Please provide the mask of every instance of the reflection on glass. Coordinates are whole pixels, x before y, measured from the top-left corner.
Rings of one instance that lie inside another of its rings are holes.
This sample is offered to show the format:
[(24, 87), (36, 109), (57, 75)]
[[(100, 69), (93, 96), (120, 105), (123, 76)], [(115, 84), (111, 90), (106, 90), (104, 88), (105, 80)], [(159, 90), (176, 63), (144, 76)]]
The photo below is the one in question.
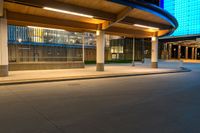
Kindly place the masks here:
[[(83, 33), (76, 32), (72, 32), (61, 30), (51, 30), (46, 28), (36, 27), (25, 27), (21, 26), (9, 25), (8, 28), (9, 53), (9, 62), (47, 62), (52, 61), (50, 62), (57, 61), (82, 61), (82, 49), (83, 37)], [(84, 40), (85, 46), (95, 46), (96, 42), (96, 39), (95, 34), (91, 33), (85, 33)]]

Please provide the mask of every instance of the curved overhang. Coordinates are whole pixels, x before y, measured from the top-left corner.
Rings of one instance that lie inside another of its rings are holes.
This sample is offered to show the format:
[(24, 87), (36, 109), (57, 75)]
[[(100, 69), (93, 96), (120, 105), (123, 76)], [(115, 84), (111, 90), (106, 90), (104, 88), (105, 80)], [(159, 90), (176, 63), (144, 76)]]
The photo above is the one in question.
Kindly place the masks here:
[[(155, 36), (162, 36), (167, 35), (173, 32), (178, 26), (177, 20), (170, 14), (162, 9), (152, 4), (147, 3), (142, 1), (132, 0), (89, 0), (85, 1), (81, 0), (42, 0), (38, 1), (34, 0), (4, 0), (4, 9), (6, 9), (6, 15), (8, 20), (8, 24), (12, 24), (28, 26), (31, 25), (35, 26), (56, 28), (70, 30), (68, 31), (90, 32), (94, 32), (98, 30), (104, 30), (108, 34), (112, 34), (116, 35), (143, 38)], [(82, 14), (82, 16), (77, 16), (77, 14)], [(52, 10), (45, 10), (47, 9), (54, 9)], [(63, 12), (56, 12), (61, 11)]]
[(169, 35), (173, 33), (178, 27), (178, 22), (175, 17), (168, 12), (169, 11), (164, 10), (161, 8), (153, 4), (139, 0), (110, 0), (110, 1), (121, 4), (132, 7), (132, 8), (136, 8), (144, 11), (149, 12), (155, 15), (160, 17), (170, 23), (173, 28), (169, 32), (162, 36), (164, 36)]

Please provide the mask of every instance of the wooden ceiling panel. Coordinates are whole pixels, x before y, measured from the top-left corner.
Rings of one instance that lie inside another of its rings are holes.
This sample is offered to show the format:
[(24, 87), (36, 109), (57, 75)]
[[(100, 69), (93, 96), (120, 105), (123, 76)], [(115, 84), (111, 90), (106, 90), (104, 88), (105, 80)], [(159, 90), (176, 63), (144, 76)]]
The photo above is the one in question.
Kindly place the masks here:
[(55, 0), (57, 1), (66, 3), (80, 6), (88, 8), (95, 9), (102, 11), (113, 13), (115, 14), (118, 13), (126, 7), (126, 6), (121, 5), (113, 3), (114, 2), (110, 2), (106, 0)]
[(157, 32), (155, 30), (151, 30), (146, 28), (137, 27), (132, 25), (128, 25), (120, 23), (117, 23), (112, 26), (123, 28), (135, 30), (139, 30), (147, 32)]
[(14, 3), (5, 3), (5, 6), (8, 11), (21, 13), (26, 14), (42, 16), (46, 17), (50, 17), (59, 19), (74, 20), (82, 22), (85, 22), (95, 24), (99, 24), (104, 22), (104, 20), (94, 19), (83, 17), (67, 14), (54, 12), (52, 11), (48, 11), (41, 8), (34, 7), (22, 5)]
[[(21, 14), (21, 16), (26, 15), (27, 19), (24, 17), (20, 17), (26, 19), (19, 20), (20, 16), (16, 21), (14, 16), (9, 22), (11, 23), (15, 23), (19, 24), (20, 22), (24, 24), (31, 24), (31, 18), (28, 16), (31, 15), (38, 19), (41, 18), (41, 21), (36, 21), (32, 24), (42, 26), (46, 24), (47, 26), (54, 27), (54, 26), (66, 29), (65, 26), (69, 29), (79, 29), (82, 31), (93, 31), (97, 30), (100, 26), (97, 25), (102, 24), (108, 23), (108, 30), (105, 28), (106, 32), (111, 34), (126, 35), (130, 34), (130, 36), (144, 37), (148, 37), (154, 35), (157, 31), (144, 28), (139, 28), (132, 25), (136, 23), (151, 26), (157, 27), (161, 29), (157, 35), (163, 35), (168, 32), (171, 28), (169, 23), (163, 19), (153, 14), (137, 9), (133, 9), (129, 7), (104, 0), (53, 0), (48, 3), (48, 0), (35, 1), (33, 0), (25, 1), (27, 0), (5, 0), (4, 6), (10, 14), (9, 15), (11, 16), (16, 13)], [(94, 18), (89, 18), (83, 17), (67, 14), (50, 11), (43, 9), (44, 6), (61, 9), (62, 10), (68, 10), (74, 12), (83, 13), (94, 16)], [(79, 26), (78, 23), (83, 24), (83, 26)], [(109, 26), (110, 22), (114, 25)], [(62, 22), (59, 27), (59, 21)], [(127, 11), (127, 14), (122, 12)], [(52, 18), (52, 23), (47, 21), (51, 21)], [(130, 10), (124, 10), (129, 8)], [(43, 23), (42, 20), (46, 20)], [(91, 29), (87, 29), (88, 26)], [(123, 17), (124, 13), (126, 15)], [(92, 29), (91, 27), (92, 24)]]
[(129, 17), (133, 17), (138, 19), (145, 20), (149, 21), (163, 24), (168, 25), (170, 25), (168, 22), (158, 16), (155, 15), (148, 12), (143, 11), (138, 9), (134, 9), (129, 15)]

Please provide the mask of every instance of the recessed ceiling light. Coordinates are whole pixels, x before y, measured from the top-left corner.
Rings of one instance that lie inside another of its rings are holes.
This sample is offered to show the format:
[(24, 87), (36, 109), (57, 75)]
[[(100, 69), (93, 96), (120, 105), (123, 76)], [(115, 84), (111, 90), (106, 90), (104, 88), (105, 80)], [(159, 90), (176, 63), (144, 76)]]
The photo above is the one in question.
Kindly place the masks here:
[(134, 26), (144, 28), (155, 30), (159, 30), (159, 28), (155, 27), (149, 26), (138, 24), (134, 24)]
[(49, 28), (43, 27), (31, 26), (26, 26), (29, 28), (39, 28), (48, 30), (52, 30), (61, 31), (66, 31), (62, 29)]
[(95, 16), (79, 13), (75, 12), (73, 12), (65, 10), (58, 9), (49, 7), (43, 7), (43, 9), (52, 11), (57, 12), (68, 14), (73, 15), (85, 17), (92, 18)]

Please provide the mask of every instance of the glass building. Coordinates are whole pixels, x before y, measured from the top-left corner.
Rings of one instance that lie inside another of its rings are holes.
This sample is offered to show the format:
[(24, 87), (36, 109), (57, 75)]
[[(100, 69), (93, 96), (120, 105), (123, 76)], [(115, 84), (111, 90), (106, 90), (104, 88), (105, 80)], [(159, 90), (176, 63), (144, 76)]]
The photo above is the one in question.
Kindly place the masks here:
[(162, 0), (160, 6), (161, 4), (161, 8), (162, 7), (173, 15), (174, 15), (177, 20), (178, 20), (179, 26), (177, 29), (171, 36), (180, 36), (195, 35), (199, 35), (200, 33), (200, 1), (198, 0)]
[[(21, 70), (28, 69), (26, 70), (33, 69), (41, 69), (45, 68), (50, 69), (52, 68), (49, 68), (57, 65), (49, 65), (49, 63), (55, 63), (59, 64), (54, 68), (63, 68), (63, 66), (70, 64), (69, 68), (76, 63), (83, 64), (83, 49), (84, 51), (84, 61), (89, 63), (91, 62), (96, 63), (96, 34), (92, 33), (71, 32), (59, 29), (46, 28), (40, 27), (28, 26), (24, 26), (8, 25), (8, 51), (9, 49), (8, 55), (10, 70)], [(132, 62), (133, 50), (133, 38), (127, 38), (118, 36), (114, 36), (106, 35), (106, 39), (105, 58), (106, 61), (125, 61)], [(151, 39), (135, 39), (135, 60), (142, 61), (146, 57), (150, 58), (150, 54), (151, 48), (150, 49)], [(144, 56), (144, 51), (147, 51), (145, 55)]]
[(200, 1), (198, 0), (161, 0), (160, 3), (161, 7), (163, 8), (175, 16), (178, 21), (179, 25), (177, 29), (174, 33), (169, 36), (160, 39), (160, 43), (162, 44), (162, 55), (164, 59), (181, 59), (200, 60), (200, 9)]
[(9, 54), (9, 62), (38, 62), (59, 61), (82, 61), (82, 49), (83, 39), (86, 48), (94, 48), (95, 46), (95, 34), (89, 33), (82, 33), (74, 32), (70, 32), (63, 30), (47, 28), (35, 27), (29, 26), (29, 27), (10, 25), (8, 27), (8, 32)]

